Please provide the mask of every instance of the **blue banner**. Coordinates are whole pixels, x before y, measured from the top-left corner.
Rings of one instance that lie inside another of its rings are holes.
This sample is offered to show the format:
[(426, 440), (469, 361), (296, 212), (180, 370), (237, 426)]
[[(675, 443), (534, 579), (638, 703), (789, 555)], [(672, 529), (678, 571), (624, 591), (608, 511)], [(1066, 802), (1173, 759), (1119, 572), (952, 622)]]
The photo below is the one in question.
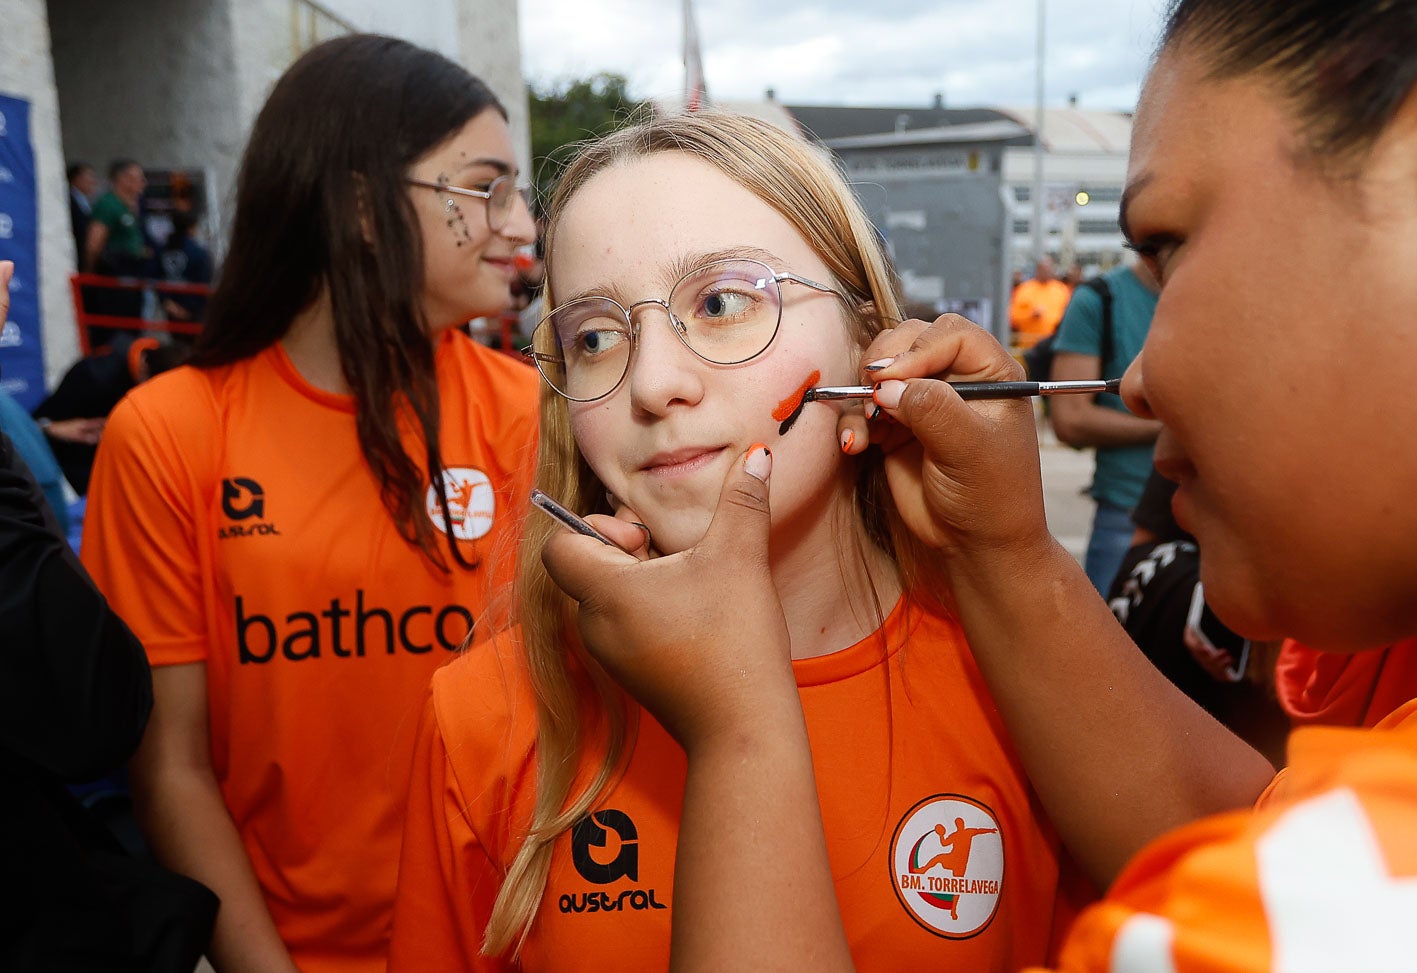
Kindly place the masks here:
[(30, 102), (0, 93), (0, 259), (15, 262), (15, 273), (11, 284), (9, 320), (0, 331), (0, 386), (29, 411), (36, 407), (45, 395), (39, 286), (37, 186), (35, 161), (30, 134)]

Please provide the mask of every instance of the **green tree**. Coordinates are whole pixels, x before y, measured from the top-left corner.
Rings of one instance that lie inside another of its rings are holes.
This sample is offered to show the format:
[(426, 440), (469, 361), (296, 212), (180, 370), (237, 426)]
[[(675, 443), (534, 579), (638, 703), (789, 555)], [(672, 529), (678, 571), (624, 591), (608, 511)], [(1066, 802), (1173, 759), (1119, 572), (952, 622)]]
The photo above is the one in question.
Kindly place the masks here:
[(639, 108), (641, 104), (627, 92), (627, 78), (618, 74), (602, 72), (588, 78), (557, 81), (546, 87), (531, 85), (528, 89), (533, 174), (538, 198), (544, 201), (569, 152), (567, 147), (583, 140), (608, 133), (626, 124)]

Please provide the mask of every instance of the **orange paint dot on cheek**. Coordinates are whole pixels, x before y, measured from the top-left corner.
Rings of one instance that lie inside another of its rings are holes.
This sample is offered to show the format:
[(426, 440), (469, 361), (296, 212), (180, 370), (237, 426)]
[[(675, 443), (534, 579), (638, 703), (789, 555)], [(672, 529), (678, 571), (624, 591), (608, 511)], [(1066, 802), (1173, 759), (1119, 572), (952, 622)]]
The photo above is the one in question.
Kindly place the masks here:
[(814, 370), (799, 387), (789, 396), (781, 401), (771, 414), (774, 420), (782, 422), (798, 410), (807, 391), (820, 381), (820, 370)]

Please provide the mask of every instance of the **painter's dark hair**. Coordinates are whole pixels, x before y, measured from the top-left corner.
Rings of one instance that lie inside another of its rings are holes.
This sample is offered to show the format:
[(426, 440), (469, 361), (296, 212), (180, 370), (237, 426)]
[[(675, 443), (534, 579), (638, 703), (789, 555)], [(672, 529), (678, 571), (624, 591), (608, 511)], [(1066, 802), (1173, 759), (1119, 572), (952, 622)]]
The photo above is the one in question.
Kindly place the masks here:
[(66, 168), (66, 177), (67, 181), (71, 182), (80, 174), (85, 171), (93, 171), (93, 167), (89, 163), (82, 161), (75, 161), (68, 164)]
[[(342, 372), (354, 396), (358, 439), (365, 459), (380, 486), (382, 501), (404, 537), (440, 566), (447, 567), (422, 501), (424, 482), (433, 485), (446, 522), (450, 524), (439, 444), (440, 419), (430, 327), (423, 314), (424, 257), (418, 220), (405, 184), (409, 166), (488, 108), (507, 115), (488, 87), (448, 58), (397, 39), (374, 35), (351, 35), (313, 47), (283, 74), (256, 120), (240, 169), (231, 239), (193, 362), (200, 367), (215, 367), (251, 357), (283, 337), (296, 317), (327, 286)], [(421, 440), (412, 459), (400, 440), (398, 411), (406, 410)], [(468, 566), (449, 531), (447, 548), (456, 563)]]
[(1405, 0), (1175, 0), (1169, 12), (1162, 39), (1163, 49), (1180, 44), (1193, 45), (1208, 64), (1210, 77), (1219, 80), (1255, 75), (1270, 81), (1287, 98), (1302, 127), (1306, 157), (1323, 165), (1343, 165), (1363, 156), (1391, 120), (1417, 80), (1417, 3)]

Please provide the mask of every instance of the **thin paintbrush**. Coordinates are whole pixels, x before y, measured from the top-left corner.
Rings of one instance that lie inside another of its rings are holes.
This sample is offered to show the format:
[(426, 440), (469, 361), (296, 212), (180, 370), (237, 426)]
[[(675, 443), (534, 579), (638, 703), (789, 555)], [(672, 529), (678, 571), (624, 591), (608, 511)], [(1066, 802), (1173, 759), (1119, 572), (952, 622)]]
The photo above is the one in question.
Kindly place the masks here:
[[(1048, 382), (1016, 381), (949, 383), (960, 397), (967, 400), (1020, 398), (1061, 394), (1077, 394), (1118, 393), (1122, 379)], [(842, 387), (817, 387), (806, 390), (803, 401), (822, 401), (873, 397), (875, 386), (846, 386)]]
[[(968, 400), (1026, 398), (1040, 395), (1118, 393), (1121, 379), (1106, 380), (1048, 382), (1016, 381), (948, 383), (962, 398)], [(797, 422), (807, 402), (872, 398), (876, 386), (852, 386), (836, 387), (824, 386), (799, 390), (800, 398), (793, 408), (791, 399), (783, 400), (774, 416), (780, 420), (779, 434), (784, 435)]]

